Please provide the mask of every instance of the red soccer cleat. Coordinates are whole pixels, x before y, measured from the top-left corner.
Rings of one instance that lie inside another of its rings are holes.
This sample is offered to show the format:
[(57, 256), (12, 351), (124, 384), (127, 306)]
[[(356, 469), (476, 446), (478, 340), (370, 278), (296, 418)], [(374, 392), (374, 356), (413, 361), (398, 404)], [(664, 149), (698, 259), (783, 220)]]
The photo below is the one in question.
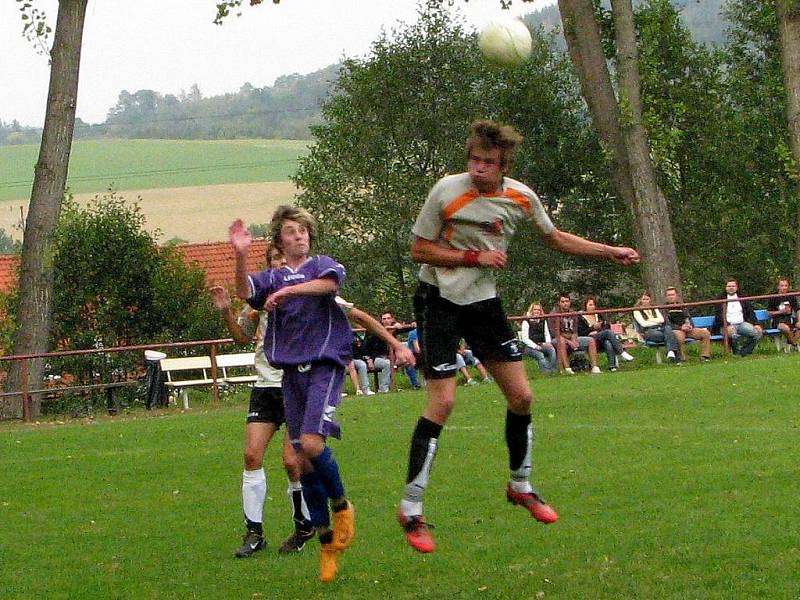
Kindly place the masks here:
[(430, 526), (425, 522), (424, 516), (421, 515), (407, 516), (398, 511), (397, 516), (398, 521), (405, 532), (406, 538), (409, 545), (416, 550), (422, 553), (430, 553), (434, 551), (436, 547), (436, 543), (429, 529)]
[(534, 492), (522, 493), (513, 491), (509, 483), (506, 490), (507, 501), (513, 504), (522, 506), (527, 509), (536, 520), (546, 524), (552, 523), (558, 520), (558, 515), (552, 507), (551, 507), (541, 498)]

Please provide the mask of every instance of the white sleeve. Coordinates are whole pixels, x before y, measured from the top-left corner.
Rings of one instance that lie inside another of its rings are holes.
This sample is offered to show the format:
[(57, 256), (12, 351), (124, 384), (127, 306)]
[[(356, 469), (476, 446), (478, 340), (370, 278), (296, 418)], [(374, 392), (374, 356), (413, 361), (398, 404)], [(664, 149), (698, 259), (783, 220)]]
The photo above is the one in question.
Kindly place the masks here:
[(539, 346), (532, 341), (529, 336), (529, 325), (528, 321), (523, 321), (521, 329), (521, 341), (528, 347), (535, 350), (539, 350)]

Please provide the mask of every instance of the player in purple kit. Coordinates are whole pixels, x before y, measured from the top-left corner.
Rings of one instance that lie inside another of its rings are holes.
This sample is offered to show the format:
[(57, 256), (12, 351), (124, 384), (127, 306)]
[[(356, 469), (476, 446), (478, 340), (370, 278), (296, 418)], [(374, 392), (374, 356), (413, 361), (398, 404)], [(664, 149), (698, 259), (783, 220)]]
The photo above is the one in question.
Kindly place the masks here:
[[(272, 244), (281, 249), (286, 260), (286, 266), (249, 275), (246, 271), (246, 256), (253, 240), (240, 219), (230, 226), (230, 240), (236, 255), (236, 292), (254, 308), (271, 312), (264, 338), (264, 351), (270, 363), (284, 371), (282, 384), (287, 428), (291, 441), (303, 464), (302, 486), (312, 523), (318, 533), (321, 544), (320, 579), (328, 583), (336, 577), (338, 555), (350, 545), (355, 534), (355, 517), (353, 507), (346, 496), (336, 461), (326, 443), (327, 436), (340, 437), (340, 428), (335, 419), (335, 412), (340, 400), (347, 365), (351, 358), (352, 331), (344, 312), (336, 303), (335, 296), (345, 277), (345, 267), (324, 255), (309, 256), (316, 229), (313, 217), (304, 209), (280, 205), (273, 215), (271, 223)], [(333, 530), (330, 525), (328, 501), (333, 512)]]

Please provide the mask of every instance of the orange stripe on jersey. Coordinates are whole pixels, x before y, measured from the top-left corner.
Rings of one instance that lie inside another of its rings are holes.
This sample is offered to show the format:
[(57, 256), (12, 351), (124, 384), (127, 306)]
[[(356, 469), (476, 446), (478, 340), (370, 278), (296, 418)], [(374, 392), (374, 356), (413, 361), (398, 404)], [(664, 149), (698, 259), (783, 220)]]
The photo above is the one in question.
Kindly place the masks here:
[(450, 219), (457, 212), (479, 197), (477, 190), (470, 190), (455, 199), (443, 209), (443, 219), (446, 221)]
[(523, 208), (523, 209), (527, 214), (531, 214), (531, 205), (530, 201), (528, 197), (517, 190), (509, 188), (504, 191), (503, 196), (511, 200), (516, 204)]

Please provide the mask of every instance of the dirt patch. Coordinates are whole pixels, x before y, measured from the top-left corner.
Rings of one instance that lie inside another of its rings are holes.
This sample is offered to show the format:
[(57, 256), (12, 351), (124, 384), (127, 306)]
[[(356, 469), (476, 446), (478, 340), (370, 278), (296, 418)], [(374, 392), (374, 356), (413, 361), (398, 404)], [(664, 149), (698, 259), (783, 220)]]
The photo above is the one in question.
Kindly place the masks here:
[[(118, 193), (127, 200), (133, 201), (140, 195), (140, 206), (146, 219), (146, 227), (148, 231), (160, 230), (159, 242), (164, 242), (173, 238), (179, 238), (188, 242), (218, 241), (227, 240), (227, 228), (234, 219), (241, 218), (248, 224), (269, 222), (271, 214), (278, 205), (292, 203), (296, 190), (292, 182), (264, 182), (262, 183), (232, 184), (122, 191)], [(22, 238), (22, 231), (18, 226), (22, 210), (26, 216), (28, 202), (7, 201), (0, 203), (0, 227), (17, 240)], [(92, 193), (75, 195), (78, 202), (84, 204), (97, 195)]]

